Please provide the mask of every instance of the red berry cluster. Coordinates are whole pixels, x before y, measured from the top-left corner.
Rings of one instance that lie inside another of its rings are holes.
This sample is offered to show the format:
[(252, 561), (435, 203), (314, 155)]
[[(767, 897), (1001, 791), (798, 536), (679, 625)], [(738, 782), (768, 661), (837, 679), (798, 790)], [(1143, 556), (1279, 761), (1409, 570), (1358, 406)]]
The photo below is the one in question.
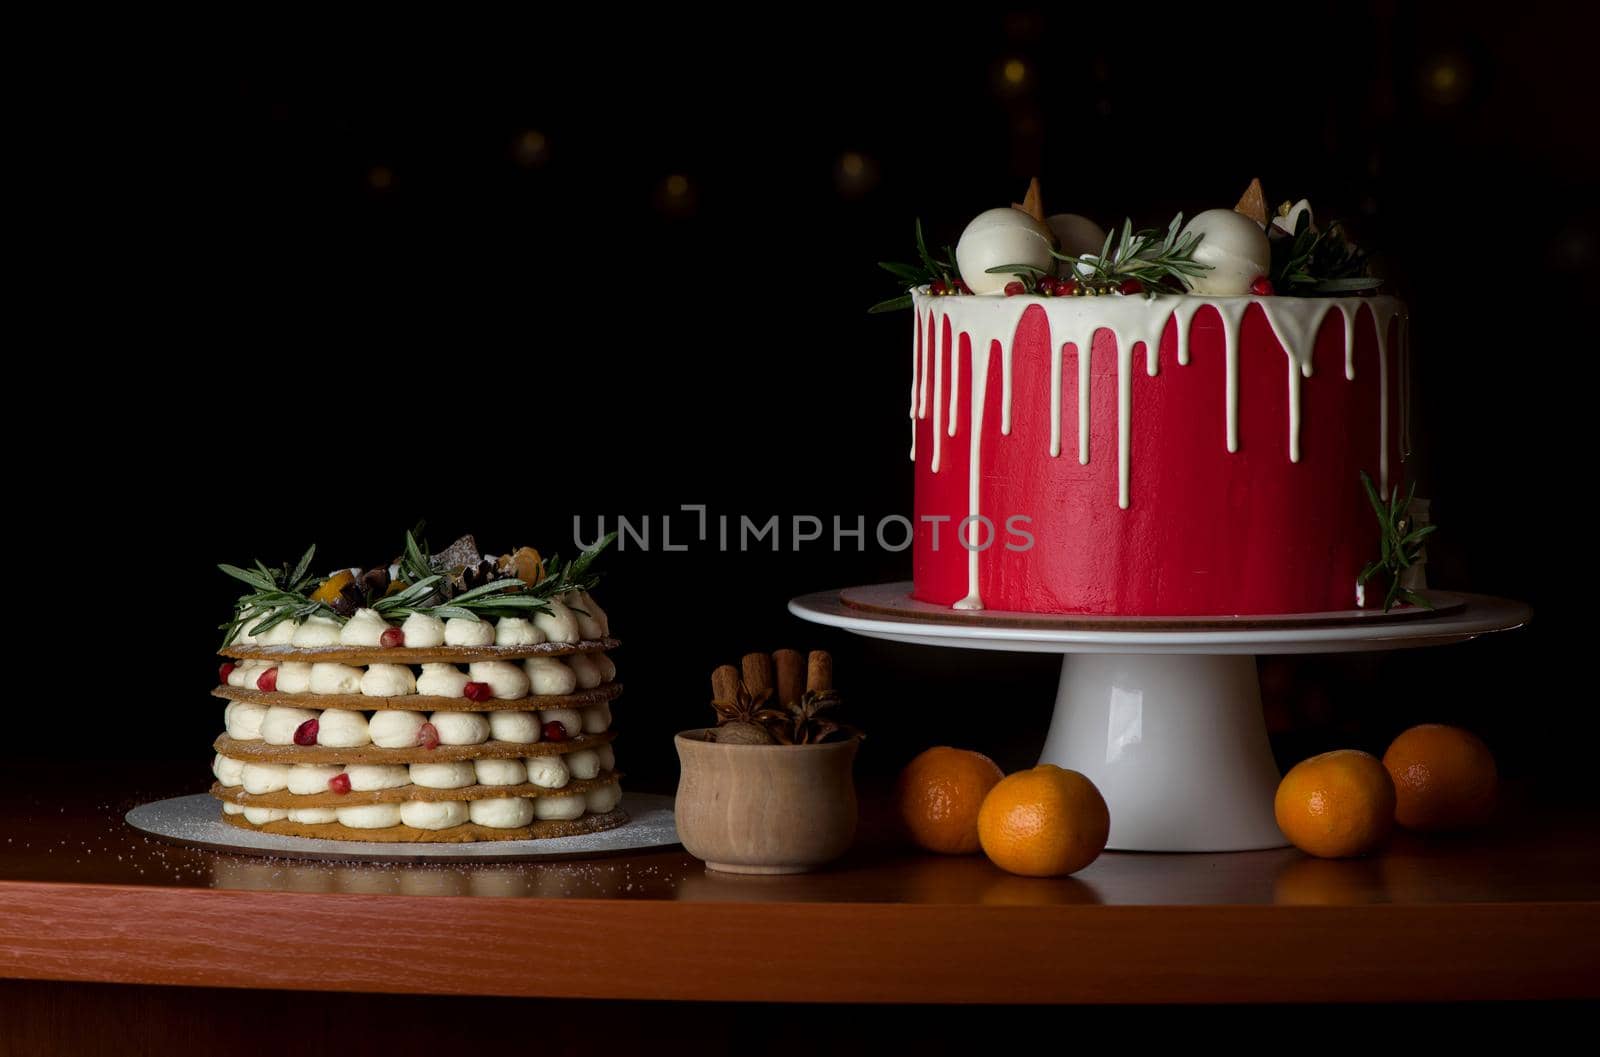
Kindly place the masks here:
[[(1046, 297), (1059, 297), (1074, 296), (1079, 293), (1079, 283), (1073, 279), (1060, 279), (1050, 276), (1041, 276), (1035, 281), (1033, 293)], [(1004, 292), (1008, 297), (1029, 293), (1027, 285), (1020, 281), (1013, 281), (1005, 285)]]
[(971, 294), (971, 290), (964, 281), (958, 278), (947, 282), (941, 279), (936, 279), (930, 284), (929, 293), (933, 296), (949, 296)]

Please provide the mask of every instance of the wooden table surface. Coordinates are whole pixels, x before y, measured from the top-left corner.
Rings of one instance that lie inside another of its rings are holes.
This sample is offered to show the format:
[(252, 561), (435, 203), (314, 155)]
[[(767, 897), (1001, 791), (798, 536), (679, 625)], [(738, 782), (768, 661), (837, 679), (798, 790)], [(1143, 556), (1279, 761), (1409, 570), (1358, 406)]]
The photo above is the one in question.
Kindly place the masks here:
[(1494, 829), (1471, 837), (1423, 839), (1402, 834), (1380, 858), (1341, 862), (1313, 860), (1291, 850), (1209, 855), (1108, 853), (1074, 878), (1043, 880), (1004, 875), (979, 857), (950, 858), (909, 853), (870, 816), (854, 852), (831, 870), (801, 877), (748, 878), (708, 873), (680, 850), (543, 865), (409, 866), (304, 862), (223, 854), (172, 845), (126, 828), (121, 815), (135, 803), (200, 789), (197, 773), (106, 781), (127, 796), (52, 790), (41, 772), (16, 769), (0, 780), (0, 978), (344, 991), (645, 999), (910, 1002), (1270, 1002), (1600, 998), (1600, 813), (1510, 805)]

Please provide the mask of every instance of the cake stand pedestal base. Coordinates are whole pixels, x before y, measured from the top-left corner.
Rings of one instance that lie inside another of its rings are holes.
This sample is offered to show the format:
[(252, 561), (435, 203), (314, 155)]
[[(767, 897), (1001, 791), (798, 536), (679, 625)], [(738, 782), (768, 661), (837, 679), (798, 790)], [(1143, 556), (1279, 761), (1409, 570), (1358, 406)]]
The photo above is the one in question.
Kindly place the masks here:
[(811, 594), (790, 601), (789, 610), (801, 619), (892, 642), (951, 648), (1063, 654), (1063, 671), (1041, 761), (1080, 771), (1093, 781), (1107, 801), (1110, 815), (1109, 847), (1117, 850), (1220, 852), (1280, 847), (1286, 844), (1274, 821), (1273, 802), (1279, 777), (1268, 743), (1255, 664), (1256, 655), (1361, 652), (1445, 645), (1520, 626), (1532, 615), (1524, 603), (1479, 595), (1427, 592), (1435, 609), (1384, 613), (1371, 610), (1261, 617), (1173, 618), (1060, 617), (987, 611), (958, 611), (912, 600), (910, 583), (902, 582)]
[(1084, 773), (1100, 790), (1112, 808), (1109, 849), (1155, 851), (1236, 851), (1277, 847), (1286, 844), (1274, 820), (1273, 801), (1279, 778), (1263, 721), (1255, 658), (1250, 655), (1154, 655), (1082, 653), (1065, 655), (1055, 710), (1039, 761)]

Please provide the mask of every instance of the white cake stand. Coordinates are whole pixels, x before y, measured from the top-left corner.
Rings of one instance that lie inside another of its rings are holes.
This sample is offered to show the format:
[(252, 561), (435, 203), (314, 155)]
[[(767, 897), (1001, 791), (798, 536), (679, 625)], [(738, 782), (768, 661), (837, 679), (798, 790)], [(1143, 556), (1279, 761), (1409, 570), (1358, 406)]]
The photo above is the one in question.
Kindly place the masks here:
[(1273, 799), (1280, 776), (1268, 745), (1254, 655), (1360, 652), (1450, 644), (1517, 627), (1529, 621), (1532, 610), (1522, 603), (1478, 595), (1429, 593), (1437, 608), (1384, 614), (1370, 610), (1277, 617), (1151, 620), (1132, 618), (1055, 617), (986, 611), (963, 612), (913, 601), (909, 581), (807, 595), (790, 601), (789, 610), (802, 619), (879, 639), (912, 644), (986, 650), (1057, 653), (1065, 655), (1055, 709), (1040, 760), (1084, 773), (1101, 789), (1111, 811), (1110, 848), (1124, 850), (1213, 852), (1273, 848), (1286, 844), (1274, 820)]

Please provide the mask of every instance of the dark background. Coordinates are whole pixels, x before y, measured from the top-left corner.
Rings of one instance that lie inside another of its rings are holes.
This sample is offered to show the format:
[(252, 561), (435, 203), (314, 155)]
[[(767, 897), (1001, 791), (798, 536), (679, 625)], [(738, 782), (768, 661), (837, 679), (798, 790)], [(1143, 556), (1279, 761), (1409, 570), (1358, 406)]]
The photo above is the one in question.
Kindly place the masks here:
[(191, 766), (201, 789), (222, 705), (210, 697), (219, 624), (236, 593), (214, 563), (291, 560), (315, 540), (322, 568), (387, 561), (419, 518), (436, 548), (469, 530), (489, 552), (526, 544), (571, 553), (574, 516), (650, 518), (653, 548), (609, 555), (599, 595), (621, 639), (620, 762), (637, 786), (669, 790), (676, 776), (670, 733), (708, 722), (709, 670), (752, 649), (827, 647), (867, 741), (860, 768), (883, 777), (930, 743), (978, 747), (1010, 769), (1031, 764), (1044, 735), (1058, 664), (1053, 658), (887, 646), (799, 624), (783, 608), (799, 592), (909, 577), (909, 555), (809, 545), (780, 553), (661, 552), (661, 516), (673, 513), (676, 541), (696, 527), (679, 504), (708, 503), (712, 515), (883, 517), (912, 509), (905, 417), (907, 317), (864, 314), (894, 288), (872, 262), (909, 258), (914, 217), (942, 242), (1041, 175), (1048, 209), (1143, 224), (1232, 203), (1255, 175), (1272, 202), (1308, 196), (1321, 218), (1343, 217), (1412, 308), (1417, 474), (1440, 526), (1429, 564), (1434, 584), (1529, 599), (1539, 614), (1532, 628), (1475, 644), (1409, 653), (1265, 662), (1262, 678), (1281, 762), (1340, 745), (1381, 751), (1395, 732), (1422, 719), (1461, 722), (1486, 734), (1508, 774), (1584, 794), (1591, 688), (1567, 672), (1588, 580), (1588, 444), (1571, 442), (1596, 258), (1592, 68), (1584, 31), (1560, 9), (1381, 4), (1229, 9), (1191, 18), (1119, 11), (795, 12), (768, 21), (595, 10), (584, 23), (525, 23), (191, 26), (45, 81), (27, 99), (36, 144), (17, 163), (34, 190), (18, 210), (40, 235), (28, 268), (51, 318), (28, 361), (52, 380), (14, 388), (10, 464), (30, 598), (70, 595), (70, 618), (48, 605), (32, 630), (40, 646), (93, 643), (97, 655), (41, 673), (48, 697), (88, 708), (21, 710), (23, 755), (60, 755), (64, 723), (93, 754)]

